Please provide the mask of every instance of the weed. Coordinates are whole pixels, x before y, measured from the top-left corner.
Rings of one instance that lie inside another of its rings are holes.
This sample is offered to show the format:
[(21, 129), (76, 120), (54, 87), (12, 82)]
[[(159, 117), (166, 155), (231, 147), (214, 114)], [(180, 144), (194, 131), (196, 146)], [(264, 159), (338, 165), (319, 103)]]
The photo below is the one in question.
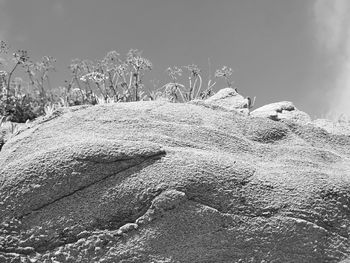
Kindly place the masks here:
[(226, 81), (228, 87), (232, 88), (233, 83), (234, 83), (231, 79), (231, 74), (232, 76), (233, 72), (232, 68), (226, 67), (228, 66), (224, 66), (220, 69), (217, 69), (215, 73), (215, 77), (218, 78), (224, 78)]
[[(111, 51), (101, 60), (95, 62), (88, 60), (81, 60), (77, 59), (73, 60), (69, 68), (70, 68), (72, 75), (70, 82), (66, 82), (66, 91), (65, 96), (72, 96), (71, 92), (77, 89), (81, 92), (81, 101), (74, 103), (77, 104), (88, 104), (101, 103), (104, 101), (124, 102), (144, 100), (145, 96), (143, 91), (144, 87), (142, 80), (145, 72), (152, 69), (152, 63), (147, 59), (142, 57), (142, 52), (132, 48), (126, 55), (125, 59), (121, 58), (119, 53), (115, 51)], [(97, 101), (96, 93), (99, 98)]]
[[(153, 68), (151, 61), (143, 57), (142, 52), (136, 49), (130, 49), (123, 58), (117, 51), (109, 51), (102, 59), (94, 61), (88, 60), (74, 59), (69, 66), (71, 74), (70, 79), (65, 81), (64, 85), (54, 89), (50, 84), (49, 75), (55, 71), (55, 58), (46, 55), (38, 62), (32, 62), (26, 50), (17, 50), (10, 55), (10, 48), (5, 41), (0, 41), (0, 117), (6, 117), (6, 121), (17, 122), (25, 122), (42, 115), (52, 115), (57, 107), (67, 107), (76, 105), (89, 104), (93, 105), (110, 103), (165, 99), (174, 102), (186, 102), (197, 99), (205, 99), (213, 95), (213, 88), (217, 83), (212, 79), (210, 58), (208, 59), (209, 73), (207, 82), (203, 81), (201, 69), (195, 64), (179, 67), (175, 66), (167, 68), (167, 73), (170, 81), (164, 85), (153, 82), (153, 89), (146, 92), (143, 81), (146, 73)], [(215, 78), (224, 78), (230, 88), (234, 84), (231, 80), (232, 69), (226, 66), (215, 71)], [(20, 67), (26, 79), (16, 76)], [(247, 106), (250, 109), (254, 103), (250, 101)]]
[[(202, 83), (202, 78), (200, 74), (200, 70), (197, 65), (193, 64), (192, 65), (184, 66), (189, 72), (189, 77), (188, 75), (189, 83), (189, 90), (187, 94), (185, 94), (186, 100), (186, 101), (190, 101), (198, 97), (201, 89)], [(197, 87), (197, 91), (196, 93), (196, 89)]]
[[(133, 80), (129, 82), (134, 84), (133, 85), (135, 92), (135, 101), (139, 101), (140, 99), (139, 92), (138, 94), (139, 90), (143, 85), (142, 84), (142, 78), (146, 70), (151, 70), (152, 68), (152, 64), (148, 59), (141, 57), (142, 52), (141, 52), (136, 49), (135, 50), (131, 49), (128, 53), (126, 62), (130, 65), (132, 70), (131, 69), (130, 75)], [(129, 86), (130, 90), (131, 86)]]
[(177, 82), (177, 78), (182, 75), (182, 69), (176, 66), (172, 67), (169, 67), (167, 70), (168, 75), (171, 81), (161, 87), (164, 88), (164, 92), (166, 96), (171, 102), (175, 102), (179, 100), (178, 93), (181, 97), (183, 102), (186, 102), (185, 98), (181, 89), (185, 89), (185, 86)]
[(56, 104), (49, 104), (44, 107), (45, 116), (49, 116), (53, 115), (54, 112), (57, 108)]
[[(54, 99), (49, 96), (48, 97), (47, 88), (50, 84), (48, 74), (55, 69), (53, 65), (55, 59), (51, 57), (43, 57), (42, 61), (35, 63), (31, 61), (27, 51), (25, 50), (17, 50), (10, 55), (9, 53), (10, 49), (6, 42), (1, 41), (0, 46), (0, 54), (2, 55), (2, 59), (0, 65), (2, 69), (0, 72), (0, 116), (7, 116), (11, 121), (18, 122), (24, 122), (29, 119), (33, 119), (44, 113), (44, 107), (46, 103)], [(15, 75), (20, 67), (21, 67), (27, 75), (28, 79), (28, 84), (21, 78), (15, 78)], [(27, 84), (27, 91), (25, 91), (25, 87)]]

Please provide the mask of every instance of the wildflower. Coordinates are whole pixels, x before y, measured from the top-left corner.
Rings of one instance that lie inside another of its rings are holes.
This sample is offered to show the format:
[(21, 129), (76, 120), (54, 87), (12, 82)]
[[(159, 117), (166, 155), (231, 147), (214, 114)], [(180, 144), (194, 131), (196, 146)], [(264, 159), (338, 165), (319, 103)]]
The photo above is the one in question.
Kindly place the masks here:
[(233, 71), (232, 68), (226, 67), (228, 66), (223, 66), (223, 68), (221, 69), (216, 70), (215, 75), (215, 77), (223, 77), (227, 78), (232, 75)]
[(8, 51), (8, 46), (6, 42), (4, 41), (0, 41), (0, 53), (7, 53)]
[(80, 78), (81, 81), (86, 82), (87, 82), (89, 78), (88, 75), (88, 74), (84, 75)]
[(15, 59), (17, 62), (18, 63), (24, 63), (28, 61), (29, 59), (28, 52), (25, 50), (17, 50), (17, 51), (13, 53), (13, 55)]
[(79, 64), (80, 62), (76, 59), (74, 60), (71, 61), (73, 62), (69, 65), (69, 69), (75, 74), (78, 70), (79, 68)]
[(227, 83), (228, 87), (232, 87), (232, 86), (234, 82), (232, 81), (230, 81), (230, 76), (232, 75), (233, 71), (232, 69), (226, 66), (222, 66), (224, 67), (221, 69), (216, 70), (215, 75), (215, 77), (220, 78), (218, 77), (222, 77), (225, 78)]
[(173, 68), (169, 67), (168, 67), (167, 71), (170, 78), (174, 80), (175, 78), (176, 80), (177, 76), (181, 76), (182, 74), (182, 69), (176, 66), (172, 67)]
[(147, 69), (151, 70), (152, 68), (152, 64), (148, 59), (137, 56), (138, 57), (134, 57), (128, 60), (128, 63), (132, 65), (136, 68), (139, 69), (143, 69), (143, 70)]
[(42, 60), (44, 61), (42, 62), (45, 67), (48, 68), (52, 67), (52, 63), (56, 62), (56, 59), (54, 57), (50, 56), (44, 56)]
[(200, 72), (200, 70), (198, 66), (194, 64), (186, 66), (184, 66), (186, 69), (190, 71), (193, 76), (198, 76)]
[(119, 72), (117, 73), (121, 75), (122, 74), (126, 71), (127, 71), (128, 67), (126, 64), (122, 64), (117, 66), (116, 71)]
[(152, 63), (147, 59), (142, 57), (142, 51), (140, 51), (136, 49), (130, 49), (128, 53), (127, 52), (127, 57), (126, 62), (134, 67), (138, 70), (147, 70), (145, 69), (151, 70), (152, 68)]
[(137, 57), (141, 57), (142, 53), (142, 51), (140, 51), (137, 49), (130, 49), (128, 53), (127, 54), (127, 61), (129, 61), (133, 58)]
[(79, 92), (82, 91), (78, 88), (73, 88), (72, 91), (75, 92)]
[(93, 80), (95, 82), (101, 82), (106, 79), (109, 79), (107, 78), (109, 77), (104, 74), (97, 72), (93, 72), (89, 73), (85, 75), (84, 75), (79, 79), (85, 82), (87, 82), (89, 80)]
[(115, 51), (110, 51), (110, 53), (109, 51), (103, 60), (103, 62), (113, 62), (117, 61), (119, 56), (121, 55)]

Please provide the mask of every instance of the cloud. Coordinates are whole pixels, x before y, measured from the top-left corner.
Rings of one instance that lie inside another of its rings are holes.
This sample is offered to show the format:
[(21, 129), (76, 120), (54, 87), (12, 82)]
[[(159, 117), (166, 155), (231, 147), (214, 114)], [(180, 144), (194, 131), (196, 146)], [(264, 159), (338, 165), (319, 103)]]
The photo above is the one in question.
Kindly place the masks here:
[(333, 1), (325, 0), (316, 0), (314, 7), (315, 14), (315, 18), (318, 28), (317, 28), (320, 44), (324, 46), (328, 51), (333, 52), (339, 49), (340, 45), (343, 41), (343, 31), (346, 23), (347, 17), (346, 13), (348, 4), (346, 0), (331, 0)]
[(330, 87), (335, 87), (329, 90), (329, 114), (331, 118), (341, 114), (346, 114), (350, 116), (350, 42), (350, 1), (346, 0), (315, 0), (314, 5), (314, 13), (317, 39), (319, 48), (327, 57), (327, 59), (333, 67), (335, 74), (328, 79)]

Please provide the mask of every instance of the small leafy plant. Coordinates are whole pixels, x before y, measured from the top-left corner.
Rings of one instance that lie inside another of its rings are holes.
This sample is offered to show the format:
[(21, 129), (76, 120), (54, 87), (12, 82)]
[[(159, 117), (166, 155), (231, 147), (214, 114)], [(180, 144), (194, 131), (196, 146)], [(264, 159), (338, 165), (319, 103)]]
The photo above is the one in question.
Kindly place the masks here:
[(215, 77), (218, 78), (224, 78), (226, 81), (227, 87), (233, 88), (232, 87), (235, 82), (231, 80), (231, 76), (233, 73), (233, 72), (232, 68), (226, 67), (228, 66), (224, 66), (220, 69), (217, 69), (215, 73)]
[[(180, 101), (180, 97), (182, 102), (187, 102), (196, 99), (205, 99), (212, 95), (213, 95), (213, 88), (216, 84), (211, 77), (211, 65), (209, 59), (209, 75), (206, 90), (202, 90), (203, 79), (201, 75), (201, 71), (197, 65), (193, 64), (181, 67), (188, 71), (188, 87), (182, 84), (179, 80), (183, 72), (181, 68), (176, 66), (167, 68), (167, 72), (170, 79), (170, 82), (164, 85), (165, 91), (166, 96), (170, 98), (168, 99), (173, 102)], [(224, 65), (221, 69), (217, 69), (215, 73), (215, 78), (224, 78), (228, 87), (232, 87), (234, 82), (230, 79), (233, 72), (232, 69)]]
[(212, 95), (212, 88), (215, 86), (216, 82), (212, 83), (211, 75), (210, 70), (210, 63), (209, 66), (209, 76), (207, 85), (206, 89), (202, 92), (202, 86), (203, 80), (201, 75), (201, 71), (197, 65), (193, 64), (192, 65), (184, 66), (188, 71), (189, 73), (188, 80), (189, 78), (189, 90), (187, 94), (186, 95), (186, 101), (190, 101), (196, 99), (204, 99)]
[[(184, 66), (184, 68), (188, 70), (189, 74), (188, 78), (189, 80), (189, 89), (188, 93), (185, 94), (186, 100), (186, 101), (190, 101), (198, 97), (201, 89), (202, 83), (202, 78), (200, 74), (200, 70), (197, 65), (193, 64), (192, 65)], [(196, 91), (197, 88), (197, 93)]]
[[(71, 80), (66, 83), (65, 92), (66, 101), (71, 105), (73, 100), (74, 105), (89, 103), (87, 104), (92, 104), (112, 102), (124, 102), (144, 100), (146, 98), (144, 90), (143, 79), (145, 72), (152, 69), (152, 63), (147, 59), (142, 57), (142, 52), (132, 48), (126, 55), (125, 59), (121, 58), (119, 53), (115, 51), (111, 51), (101, 60), (95, 62), (88, 60), (73, 60), (70, 66), (71, 74)], [(74, 92), (79, 92), (80, 96), (74, 95)]]
[[(132, 49), (128, 52), (127, 57), (127, 63), (130, 65), (131, 69), (130, 75), (132, 76), (133, 81), (131, 82), (134, 90), (135, 96), (135, 101), (139, 101), (140, 99), (139, 89), (143, 89), (142, 79), (144, 75), (145, 71), (153, 69), (152, 68), (152, 64), (148, 59), (141, 57), (142, 53), (136, 49)], [(131, 86), (129, 86), (130, 90)]]
[(180, 95), (183, 102), (186, 101), (182, 91), (183, 90), (180, 90), (185, 88), (185, 86), (177, 82), (178, 77), (182, 76), (182, 69), (176, 66), (172, 67), (169, 67), (167, 70), (168, 75), (170, 79), (170, 82), (161, 87), (166, 89), (164, 91), (166, 96), (171, 102), (175, 102), (178, 101)]
[[(48, 96), (49, 77), (48, 76), (49, 72), (54, 70), (53, 64), (55, 60), (51, 57), (43, 57), (43, 61), (35, 63), (31, 61), (27, 51), (25, 50), (17, 50), (10, 55), (9, 52), (10, 48), (5, 41), (0, 41), (0, 50), (1, 60), (0, 65), (2, 69), (0, 71), (0, 116), (6, 116), (6, 118), (14, 122), (25, 122), (29, 119), (33, 119), (43, 114), (46, 103), (53, 99)], [(20, 78), (14, 78), (15, 75), (20, 68), (27, 74), (28, 80), (28, 84)]]

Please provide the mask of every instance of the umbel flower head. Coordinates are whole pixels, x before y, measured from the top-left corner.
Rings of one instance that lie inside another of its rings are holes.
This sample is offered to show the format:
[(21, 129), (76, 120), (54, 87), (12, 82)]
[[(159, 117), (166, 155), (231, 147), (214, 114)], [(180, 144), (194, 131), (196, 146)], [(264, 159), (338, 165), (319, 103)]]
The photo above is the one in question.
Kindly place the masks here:
[(103, 62), (112, 63), (117, 62), (119, 58), (120, 54), (118, 52), (114, 51), (110, 51), (110, 53), (109, 51), (103, 60)]
[(134, 66), (135, 68), (145, 70), (147, 69), (150, 70), (152, 69), (152, 64), (148, 59), (138, 56), (139, 57), (134, 57), (129, 60), (128, 63)]
[(98, 83), (98, 82), (102, 82), (103, 80), (108, 79), (108, 75), (107, 77), (106, 75), (99, 72), (93, 72), (89, 73), (81, 77), (80, 80), (85, 81), (83, 82), (88, 82), (86, 81), (91, 80)]
[(127, 57), (126, 62), (135, 68), (139, 70), (152, 70), (152, 63), (147, 59), (142, 57), (142, 51), (140, 51), (136, 49), (132, 49), (127, 53)]
[(24, 63), (28, 61), (29, 59), (28, 52), (25, 50), (17, 50), (14, 54), (13, 52), (13, 56), (17, 62), (18, 63)]
[(232, 86), (234, 82), (230, 80), (230, 76), (231, 76), (233, 72), (232, 68), (226, 67), (228, 66), (223, 66), (222, 69), (220, 69), (216, 70), (215, 75), (216, 78), (218, 78), (222, 77), (226, 79), (227, 83), (228, 86), (231, 87), (232, 87)]
[(187, 70), (189, 70), (193, 76), (198, 76), (200, 72), (200, 70), (198, 66), (194, 64), (190, 64), (192, 65), (184, 66)]
[(2, 40), (1, 42), (0, 40), (0, 53), (7, 53), (9, 48), (6, 42)]
[(117, 73), (120, 75), (124, 74), (128, 69), (128, 66), (125, 64), (120, 64), (122, 65), (118, 65), (116, 68)]
[(228, 66), (223, 66), (222, 69), (220, 69), (216, 70), (215, 75), (215, 77), (223, 77), (227, 78), (232, 75), (233, 71), (232, 68), (226, 67)]
[(172, 66), (174, 67), (168, 67), (167, 72), (170, 78), (172, 79), (176, 79), (178, 77), (176, 76), (181, 76), (182, 74), (182, 69), (176, 66)]

